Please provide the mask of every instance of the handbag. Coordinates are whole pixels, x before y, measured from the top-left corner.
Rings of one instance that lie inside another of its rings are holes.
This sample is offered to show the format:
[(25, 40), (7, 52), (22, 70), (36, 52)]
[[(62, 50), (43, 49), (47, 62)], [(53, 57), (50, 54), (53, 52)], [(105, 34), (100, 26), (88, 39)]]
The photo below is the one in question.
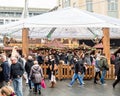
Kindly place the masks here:
[(53, 74), (52, 72), (51, 78), (51, 82), (52, 82), (56, 83), (56, 79), (54, 75)]
[(45, 89), (46, 87), (46, 85), (44, 79), (42, 79), (41, 84), (40, 82), (41, 87)]

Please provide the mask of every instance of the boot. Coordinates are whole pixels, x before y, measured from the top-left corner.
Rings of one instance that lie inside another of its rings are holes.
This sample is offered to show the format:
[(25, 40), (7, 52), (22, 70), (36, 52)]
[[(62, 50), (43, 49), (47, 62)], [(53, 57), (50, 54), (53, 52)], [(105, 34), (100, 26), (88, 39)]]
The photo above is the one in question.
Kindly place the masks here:
[(41, 90), (39, 88), (39, 94), (41, 94)]
[(51, 82), (51, 84), (50, 88), (54, 88), (55, 83), (53, 82)]

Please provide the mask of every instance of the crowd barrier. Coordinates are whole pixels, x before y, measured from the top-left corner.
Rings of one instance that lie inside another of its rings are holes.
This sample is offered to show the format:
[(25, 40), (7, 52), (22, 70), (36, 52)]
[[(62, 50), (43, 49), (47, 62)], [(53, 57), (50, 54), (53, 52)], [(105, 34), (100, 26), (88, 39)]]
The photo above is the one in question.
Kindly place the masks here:
[[(74, 70), (72, 70), (71, 66), (67, 65), (60, 65), (62, 64), (58, 65), (58, 69), (55, 74), (57, 79), (59, 80), (66, 79), (71, 79), (74, 73)], [(92, 65), (88, 65), (87, 68), (84, 78), (85, 79), (90, 79), (94, 78), (95, 70), (94, 71), (94, 66)], [(109, 72), (108, 70), (105, 78), (108, 79), (114, 79), (115, 77), (114, 73), (115, 73), (114, 69), (114, 65), (110, 64), (112, 65), (109, 65)], [(48, 78), (47, 71), (48, 66), (45, 64), (44, 64), (40, 67), (42, 67), (44, 76), (46, 78)]]

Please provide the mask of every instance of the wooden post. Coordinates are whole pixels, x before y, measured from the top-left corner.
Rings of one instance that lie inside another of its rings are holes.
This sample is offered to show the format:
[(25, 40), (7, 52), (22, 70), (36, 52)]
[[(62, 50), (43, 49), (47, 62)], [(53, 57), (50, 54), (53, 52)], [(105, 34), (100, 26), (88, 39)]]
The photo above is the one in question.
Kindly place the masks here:
[(29, 48), (28, 35), (29, 31), (28, 33), (28, 28), (23, 28), (22, 31), (22, 54), (28, 56)]
[(110, 64), (110, 39), (109, 28), (103, 28), (103, 36), (104, 34), (103, 41), (103, 53), (105, 53), (106, 58), (107, 56), (108, 64)]

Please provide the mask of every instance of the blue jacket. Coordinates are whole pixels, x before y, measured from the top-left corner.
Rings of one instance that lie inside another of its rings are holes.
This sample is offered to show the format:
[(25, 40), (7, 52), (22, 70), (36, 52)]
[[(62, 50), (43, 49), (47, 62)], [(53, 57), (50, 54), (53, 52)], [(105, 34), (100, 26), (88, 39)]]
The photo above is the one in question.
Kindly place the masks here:
[(0, 82), (4, 81), (8, 82), (10, 78), (10, 70), (9, 63), (6, 61), (1, 64), (2, 70), (0, 73)]

